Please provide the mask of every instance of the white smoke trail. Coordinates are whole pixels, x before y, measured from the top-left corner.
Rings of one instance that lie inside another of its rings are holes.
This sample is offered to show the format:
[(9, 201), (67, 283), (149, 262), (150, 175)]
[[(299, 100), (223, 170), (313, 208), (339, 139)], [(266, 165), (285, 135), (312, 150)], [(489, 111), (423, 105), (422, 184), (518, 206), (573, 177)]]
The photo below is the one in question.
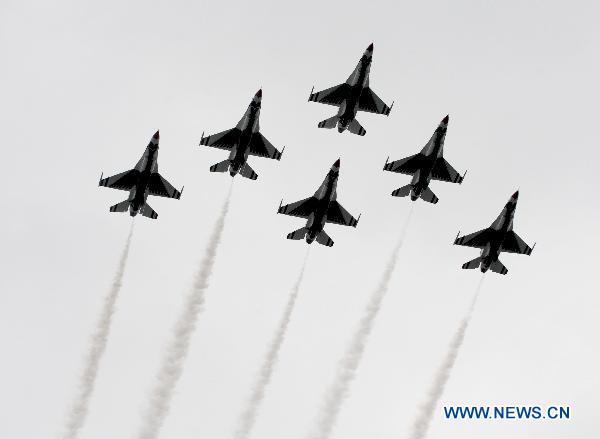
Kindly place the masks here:
[(271, 379), (272, 374), (277, 361), (280, 350), (286, 335), (287, 328), (289, 324), (303, 278), (308, 258), (310, 247), (308, 248), (297, 279), (293, 286), (284, 311), (283, 315), (267, 351), (264, 361), (257, 377), (257, 380), (253, 387), (245, 408), (241, 415), (235, 435), (235, 439), (244, 439), (248, 437), (254, 425), (257, 413), (264, 397), (265, 391)]
[(125, 244), (120, 257), (115, 275), (108, 294), (105, 298), (96, 327), (91, 337), (89, 349), (87, 353), (76, 396), (67, 418), (67, 424), (62, 437), (66, 439), (74, 439), (78, 436), (87, 416), (89, 409), (89, 403), (94, 390), (100, 362), (106, 349), (116, 302), (120, 291), (128, 257), (134, 226), (133, 220)]
[(175, 387), (182, 374), (184, 362), (188, 353), (191, 337), (195, 329), (198, 317), (203, 310), (205, 299), (205, 294), (215, 261), (215, 257), (220, 243), (230, 202), (233, 184), (232, 184), (210, 237), (205, 253), (195, 277), (191, 290), (185, 300), (183, 310), (176, 323), (170, 341), (167, 345), (154, 386), (151, 392), (148, 406), (143, 414), (141, 428), (137, 435), (138, 439), (156, 439), (169, 411), (172, 398)]
[(426, 435), (434, 415), (435, 409), (443, 393), (450, 376), (458, 354), (464, 340), (465, 334), (481, 289), (484, 277), (482, 276), (477, 286), (475, 294), (466, 315), (462, 320), (454, 336), (451, 341), (445, 357), (435, 375), (434, 380), (425, 401), (420, 407), (409, 437), (411, 439), (423, 439)]
[(403, 244), (413, 209), (412, 205), (401, 231), (399, 238), (393, 250), (390, 258), (386, 266), (379, 284), (370, 299), (356, 331), (348, 346), (346, 351), (339, 364), (337, 373), (333, 384), (327, 391), (313, 431), (311, 435), (311, 439), (327, 439), (330, 435), (335, 423), (342, 404), (347, 395), (364, 352), (368, 338), (371, 332), (383, 299), (387, 291), (396, 263), (399, 252)]

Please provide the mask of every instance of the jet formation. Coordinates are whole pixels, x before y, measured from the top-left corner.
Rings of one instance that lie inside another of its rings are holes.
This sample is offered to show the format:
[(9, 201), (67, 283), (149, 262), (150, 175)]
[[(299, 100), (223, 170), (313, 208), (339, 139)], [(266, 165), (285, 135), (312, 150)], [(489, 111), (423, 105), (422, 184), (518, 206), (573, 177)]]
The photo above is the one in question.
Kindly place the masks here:
[(340, 162), (339, 158), (331, 167), (324, 180), (313, 196), (287, 205), (282, 205), (283, 199), (278, 209), (278, 213), (307, 219), (306, 225), (299, 229), (288, 234), (286, 239), (299, 240), (306, 238), (306, 242), (310, 245), (315, 239), (318, 243), (329, 247), (333, 246), (334, 242), (324, 230), (325, 223), (332, 223), (347, 226), (356, 227), (360, 218), (356, 219), (349, 213), (341, 205), (337, 200), (337, 181), (339, 176)]
[(169, 198), (180, 199), (183, 189), (180, 191), (176, 189), (163, 177), (159, 174), (157, 161), (159, 146), (159, 130), (153, 136), (146, 148), (142, 156), (133, 169), (121, 173), (110, 177), (104, 178), (100, 177), (99, 186), (109, 187), (115, 189), (129, 191), (129, 197), (125, 200), (110, 207), (110, 212), (124, 212), (128, 210), (133, 218), (139, 213), (148, 218), (156, 219), (158, 215), (149, 205), (147, 202), (148, 195), (159, 196)]
[[(318, 127), (332, 129), (337, 127), (339, 133), (347, 131), (363, 137), (367, 132), (356, 119), (358, 110), (388, 116), (394, 104), (388, 106), (370, 88), (369, 80), (373, 54), (373, 43), (364, 52), (354, 70), (345, 83), (314, 93), (314, 86), (308, 100), (338, 107), (337, 115), (318, 123)], [(226, 150), (230, 153), (227, 159), (210, 167), (210, 172), (229, 173), (232, 178), (239, 174), (251, 180), (256, 180), (258, 176), (248, 163), (248, 156), (254, 156), (280, 160), (285, 147), (280, 151), (264, 137), (260, 131), (259, 121), (262, 102), (262, 88), (253, 97), (244, 114), (235, 127), (218, 133), (206, 136), (202, 133), (200, 145)], [(419, 153), (391, 162), (387, 159), (383, 170), (412, 176), (410, 183), (393, 191), (392, 197), (409, 197), (413, 201), (420, 199), (435, 205), (439, 200), (430, 187), (431, 180), (462, 184), (466, 173), (460, 175), (443, 156), (444, 146), (449, 120), (448, 114), (439, 124), (431, 137)], [(141, 158), (133, 169), (107, 178), (100, 177), (99, 185), (116, 189), (130, 191), (127, 199), (110, 207), (111, 212), (129, 212), (131, 216), (142, 215), (155, 220), (159, 215), (146, 203), (149, 195), (180, 199), (183, 189), (179, 191), (158, 173), (159, 131), (152, 138)], [(323, 229), (327, 223), (356, 227), (360, 218), (355, 218), (337, 202), (337, 183), (339, 176), (340, 158), (331, 167), (322, 183), (313, 196), (287, 205), (279, 204), (278, 213), (307, 219), (305, 226), (288, 234), (286, 239), (297, 240), (305, 239), (308, 245), (315, 241), (322, 245), (330, 247), (335, 243)], [(475, 269), (479, 267), (484, 274), (488, 270), (505, 275), (509, 271), (499, 260), (500, 252), (506, 252), (530, 255), (533, 250), (512, 230), (518, 195), (518, 190), (512, 196), (496, 220), (486, 229), (461, 237), (457, 235), (454, 244), (482, 249), (480, 256), (464, 264), (462, 269)]]
[(505, 275), (508, 271), (506, 267), (499, 261), (499, 254), (503, 252), (531, 255), (534, 247), (529, 247), (513, 230), (513, 221), (518, 199), (519, 192), (517, 191), (510, 198), (497, 218), (490, 227), (461, 237), (459, 232), (454, 242), (455, 245), (467, 246), (481, 249), (480, 256), (462, 265), (462, 269), (475, 269), (479, 267), (484, 274), (489, 268), (494, 272)]
[(373, 44), (370, 44), (363, 54), (357, 65), (345, 83), (314, 93), (314, 86), (308, 100), (320, 103), (339, 107), (338, 113), (334, 116), (318, 123), (318, 127), (330, 129), (337, 127), (340, 134), (347, 130), (356, 135), (364, 136), (366, 131), (355, 118), (358, 111), (364, 111), (388, 116), (394, 104), (388, 107), (372, 90), (369, 85), (370, 70), (373, 54)]
[(229, 172), (232, 177), (239, 174), (248, 179), (255, 180), (259, 177), (246, 161), (250, 155), (280, 160), (283, 152), (278, 151), (260, 132), (259, 121), (262, 97), (262, 88), (254, 96), (242, 118), (235, 127), (206, 137), (202, 133), (200, 144), (230, 151), (229, 158), (210, 167), (211, 172)]

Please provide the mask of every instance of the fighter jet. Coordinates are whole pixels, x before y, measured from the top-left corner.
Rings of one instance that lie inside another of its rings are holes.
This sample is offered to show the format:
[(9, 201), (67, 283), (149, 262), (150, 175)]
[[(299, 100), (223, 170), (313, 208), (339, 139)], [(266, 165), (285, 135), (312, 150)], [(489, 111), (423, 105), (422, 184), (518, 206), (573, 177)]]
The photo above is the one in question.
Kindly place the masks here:
[(338, 114), (319, 123), (317, 127), (332, 129), (337, 125), (339, 134), (347, 130), (354, 134), (364, 136), (366, 131), (355, 118), (358, 111), (364, 111), (379, 114), (389, 115), (393, 105), (389, 107), (369, 88), (369, 76), (373, 51), (373, 44), (370, 44), (362, 56), (354, 70), (345, 83), (330, 88), (316, 93), (312, 89), (308, 100), (339, 107)]
[(157, 160), (159, 145), (159, 131), (157, 131), (152, 138), (147, 146), (145, 151), (141, 158), (133, 169), (107, 178), (100, 177), (99, 186), (122, 190), (129, 191), (129, 195), (128, 199), (115, 205), (110, 207), (110, 212), (124, 212), (129, 209), (130, 215), (133, 217), (140, 213), (144, 216), (154, 219), (158, 217), (157, 213), (147, 204), (147, 199), (148, 195), (152, 195), (176, 199), (180, 199), (183, 190), (183, 186), (181, 191), (176, 190), (171, 184), (158, 173), (158, 167)]
[(334, 242), (324, 231), (324, 227), (327, 222), (348, 226), (356, 227), (360, 218), (356, 219), (341, 206), (336, 200), (337, 194), (336, 190), (339, 174), (340, 160), (338, 159), (332, 166), (321, 185), (317, 190), (313, 196), (287, 205), (279, 204), (278, 213), (304, 218), (307, 218), (306, 226), (288, 234), (286, 239), (299, 240), (305, 238), (307, 243), (310, 244), (315, 240), (319, 243), (329, 247), (333, 246)]
[(233, 178), (237, 173), (254, 181), (259, 177), (248, 164), (246, 159), (251, 155), (280, 160), (284, 149), (280, 153), (259, 131), (259, 120), (262, 96), (262, 90), (259, 90), (254, 96), (242, 118), (234, 128), (206, 137), (202, 134), (200, 144), (230, 151), (229, 158), (210, 167), (211, 172), (229, 172)]
[(431, 179), (444, 181), (461, 184), (466, 173), (461, 176), (443, 157), (443, 147), (449, 119), (448, 114), (440, 123), (433, 134), (431, 138), (419, 153), (403, 159), (392, 162), (389, 162), (389, 156), (385, 164), (383, 169), (389, 171), (413, 176), (411, 183), (393, 191), (391, 196), (402, 197), (410, 196), (412, 201), (422, 198), (425, 201), (435, 204), (440, 200), (431, 190), (429, 186)]
[(494, 272), (505, 275), (508, 271), (507, 269), (498, 259), (501, 252), (506, 252), (530, 255), (535, 245), (530, 248), (513, 230), (513, 219), (519, 194), (517, 190), (511, 197), (497, 218), (490, 227), (474, 233), (465, 236), (459, 237), (460, 231), (454, 242), (455, 245), (467, 246), (481, 249), (481, 255), (478, 257), (462, 265), (462, 269), (475, 269), (480, 266), (483, 273), (490, 269)]

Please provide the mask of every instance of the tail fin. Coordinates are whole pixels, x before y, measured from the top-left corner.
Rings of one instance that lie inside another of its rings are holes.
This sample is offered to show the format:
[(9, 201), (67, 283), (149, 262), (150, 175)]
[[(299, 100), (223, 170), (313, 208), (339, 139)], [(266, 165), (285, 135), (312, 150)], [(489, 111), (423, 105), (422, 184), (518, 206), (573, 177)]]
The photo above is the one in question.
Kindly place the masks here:
[(219, 172), (223, 173), (228, 171), (230, 163), (228, 159), (213, 165), (210, 168), (210, 172)]
[(249, 163), (245, 163), (241, 168), (239, 172), (243, 177), (253, 180), (257, 180), (258, 176), (254, 171), (248, 164)]
[(334, 116), (318, 123), (318, 127), (321, 128), (325, 128), (330, 129), (335, 128), (336, 125), (339, 119), (340, 118), (336, 115)]
[(412, 185), (408, 185), (404, 186), (393, 191), (391, 195), (397, 197), (405, 197), (409, 195), (411, 191)]
[(439, 200), (437, 196), (433, 193), (429, 187), (427, 187), (421, 194), (420, 196), (423, 200), (433, 204), (436, 204)]
[(130, 202), (129, 200), (125, 200), (110, 207), (110, 212), (125, 212), (129, 209)]
[(352, 133), (360, 136), (364, 136), (366, 133), (366, 131), (355, 118), (350, 123), (348, 127), (348, 131)]
[(495, 260), (490, 266), (490, 270), (492, 270), (492, 271), (503, 275), (507, 274), (508, 270), (499, 260)]
[(295, 240), (299, 240), (303, 239), (308, 231), (309, 230), (305, 227), (304, 227), (292, 232), (287, 235), (287, 239)]
[(144, 216), (153, 219), (157, 219), (158, 215), (147, 203), (140, 209), (140, 213)]
[(324, 245), (330, 247), (334, 245), (334, 241), (329, 237), (325, 231), (321, 231), (316, 237), (316, 240), (319, 244)]
[(474, 259), (463, 264), (462, 267), (464, 269), (475, 269), (479, 267), (482, 259), (481, 257), (478, 257)]

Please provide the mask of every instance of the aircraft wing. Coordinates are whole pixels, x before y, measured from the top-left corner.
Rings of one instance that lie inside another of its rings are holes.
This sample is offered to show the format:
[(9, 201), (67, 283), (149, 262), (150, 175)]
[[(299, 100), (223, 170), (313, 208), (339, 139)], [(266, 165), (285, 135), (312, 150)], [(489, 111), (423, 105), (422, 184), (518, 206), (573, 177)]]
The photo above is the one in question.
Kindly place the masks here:
[(477, 248), (483, 248), (489, 243), (492, 232), (489, 228), (484, 229), (461, 237), (457, 237), (454, 244), (459, 245)]
[(99, 186), (102, 186), (120, 190), (124, 190), (128, 191), (136, 184), (139, 174), (139, 170), (133, 169), (110, 177), (104, 178), (99, 181)]
[(358, 222), (351, 214), (336, 201), (332, 201), (329, 206), (327, 213), (327, 222), (341, 225), (348, 226), (356, 227)]
[(148, 184), (149, 195), (151, 195), (177, 199), (181, 198), (181, 192), (173, 187), (167, 180), (158, 173), (153, 173), (150, 177)]
[(415, 155), (395, 161), (391, 162), (385, 164), (384, 170), (408, 175), (412, 175), (418, 170), (422, 167), (424, 156), (420, 154), (415, 154)]
[(204, 145), (212, 147), (226, 150), (230, 150), (237, 144), (240, 134), (240, 130), (236, 128), (226, 130), (213, 135), (206, 136), (201, 138), (200, 145)]
[(255, 133), (252, 137), (250, 147), (249, 154), (256, 156), (280, 160), (283, 153), (279, 151), (260, 133)]
[(350, 90), (350, 86), (345, 83), (327, 89), (316, 93), (311, 93), (309, 97), (309, 101), (317, 102), (329, 105), (340, 106), (347, 97)]
[(359, 110), (378, 114), (389, 115), (391, 108), (386, 105), (369, 87), (365, 87), (362, 92), (359, 99)]
[(313, 197), (310, 197), (287, 205), (279, 206), (278, 213), (304, 218), (307, 218), (314, 211), (317, 201), (317, 199)]
[(530, 255), (533, 249), (526, 244), (515, 232), (511, 230), (507, 234), (505, 239), (501, 247), (501, 251), (513, 253), (523, 254)]
[(462, 183), (463, 177), (441, 156), (436, 162), (432, 170), (432, 179), (455, 183)]

